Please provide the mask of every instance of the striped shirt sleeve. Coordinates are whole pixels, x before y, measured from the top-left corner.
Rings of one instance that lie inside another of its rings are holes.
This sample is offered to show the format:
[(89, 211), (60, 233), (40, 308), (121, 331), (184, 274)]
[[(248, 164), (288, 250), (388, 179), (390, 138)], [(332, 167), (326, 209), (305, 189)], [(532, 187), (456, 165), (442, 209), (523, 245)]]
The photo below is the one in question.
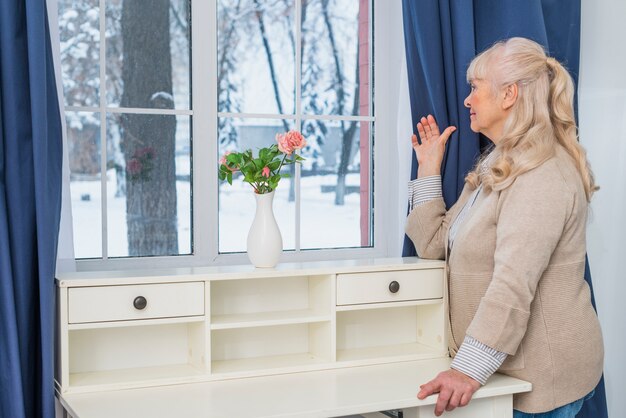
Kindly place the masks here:
[(419, 178), (414, 180), (411, 180), (408, 185), (409, 208), (410, 212), (414, 207), (427, 202), (436, 198), (442, 197), (442, 192), (441, 175), (434, 175)]
[(452, 368), (465, 374), (477, 381), (482, 385), (486, 383), (489, 377), (500, 367), (507, 357), (506, 353), (498, 351), (469, 336), (466, 336), (451, 365)]

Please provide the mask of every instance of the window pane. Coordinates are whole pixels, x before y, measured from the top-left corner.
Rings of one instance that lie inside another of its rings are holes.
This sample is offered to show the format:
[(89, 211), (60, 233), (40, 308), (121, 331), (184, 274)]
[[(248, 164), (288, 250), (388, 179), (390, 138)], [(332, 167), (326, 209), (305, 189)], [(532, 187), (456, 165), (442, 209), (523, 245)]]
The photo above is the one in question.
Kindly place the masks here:
[(99, 106), (99, 73), (100, 69), (99, 60), (100, 37), (99, 28), (99, 13), (98, 0), (59, 0), (59, 27), (62, 74), (65, 103), (68, 106)]
[[(219, 182), (219, 252), (245, 252), (248, 232), (254, 218), (256, 204), (252, 187), (247, 183), (243, 182), (239, 172), (234, 174), (232, 186), (225, 182)], [(293, 128), (293, 121), (288, 120), (268, 119), (245, 119), (219, 118), (220, 127), (219, 156), (223, 155), (227, 151), (242, 151), (246, 149), (252, 149), (255, 156), (258, 155), (258, 148), (267, 147), (275, 143), (275, 135)], [(281, 179), (275, 193), (273, 206), (274, 214), (280, 229), (283, 241), (283, 249), (295, 249), (295, 204), (292, 177), (291, 179)], [(281, 169), (282, 174), (291, 173), (293, 165)]]
[(109, 162), (110, 168), (107, 179), (108, 205), (108, 253), (110, 257), (191, 254), (190, 132), (190, 116), (119, 114), (110, 114), (107, 119)]
[(366, 247), (372, 245), (371, 231), (372, 219), (372, 195), (370, 176), (371, 151), (369, 146), (370, 122), (336, 121), (318, 121), (308, 120), (303, 122), (303, 131), (308, 133), (309, 145), (302, 154), (306, 159), (302, 166), (301, 249), (341, 248), (346, 247)]
[(88, 112), (66, 112), (70, 177), (70, 189), (72, 201), (72, 212), (75, 258), (98, 258), (102, 256), (101, 169), (101, 145), (100, 114)]
[(295, 74), (294, 63), (295, 57), (294, 8), (293, 0), (272, 1), (252, 0), (218, 0), (218, 112), (271, 113), (292, 114), (294, 110), (295, 94)]
[(349, 115), (369, 116), (371, 112), (370, 106), (369, 71), (370, 66), (369, 55), (369, 1), (343, 0), (329, 0), (327, 1), (302, 1), (302, 17), (303, 21), (301, 46), (302, 50), (302, 109), (305, 114)]
[(153, 0), (148, 3), (134, 0), (107, 1), (106, 17), (107, 33), (106, 45), (107, 85), (107, 101), (110, 106), (175, 109), (189, 109), (190, 103), (190, 0)]

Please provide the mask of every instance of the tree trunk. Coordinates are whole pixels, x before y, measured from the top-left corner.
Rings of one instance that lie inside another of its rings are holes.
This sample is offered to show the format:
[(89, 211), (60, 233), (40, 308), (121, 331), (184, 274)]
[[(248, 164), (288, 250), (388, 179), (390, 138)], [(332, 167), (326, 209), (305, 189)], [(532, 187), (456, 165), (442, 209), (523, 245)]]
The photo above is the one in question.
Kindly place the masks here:
[[(178, 254), (176, 177), (175, 172), (175, 143), (176, 117), (172, 115), (152, 115), (124, 114), (122, 118), (122, 145), (127, 171), (127, 197), (126, 201), (128, 248), (129, 256), (166, 255)], [(173, 108), (172, 93), (172, 69), (170, 49), (169, 0), (152, 0), (148, 8), (143, 0), (124, 0), (121, 21), (123, 45), (123, 64), (122, 76), (124, 89), (121, 101), (121, 107), (162, 108)], [(155, 97), (158, 92), (166, 93)], [(153, 153), (150, 159), (150, 148)]]
[[(343, 135), (342, 147), (339, 167), (338, 172), (336, 191), (335, 202), (336, 205), (343, 205), (345, 202), (345, 195), (346, 189), (345, 180), (350, 159), (352, 146), (354, 139), (358, 122), (353, 120)], [(359, 79), (359, 69), (358, 64), (359, 56), (359, 52), (357, 51), (356, 79), (353, 104), (353, 110), (352, 114), (355, 114), (358, 109), (360, 88)]]

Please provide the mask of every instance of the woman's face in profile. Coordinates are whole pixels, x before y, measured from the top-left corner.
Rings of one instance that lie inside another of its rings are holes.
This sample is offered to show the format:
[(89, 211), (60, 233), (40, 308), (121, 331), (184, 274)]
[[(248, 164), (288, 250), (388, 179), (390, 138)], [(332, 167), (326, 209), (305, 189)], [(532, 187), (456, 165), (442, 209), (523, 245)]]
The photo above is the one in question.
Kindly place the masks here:
[(470, 111), (470, 126), (473, 132), (481, 133), (490, 139), (492, 142), (497, 143), (502, 135), (504, 124), (508, 113), (503, 106), (504, 93), (503, 89), (494, 93), (491, 82), (483, 79), (474, 79), (469, 81), (471, 89), (469, 96), (465, 99), (464, 104)]

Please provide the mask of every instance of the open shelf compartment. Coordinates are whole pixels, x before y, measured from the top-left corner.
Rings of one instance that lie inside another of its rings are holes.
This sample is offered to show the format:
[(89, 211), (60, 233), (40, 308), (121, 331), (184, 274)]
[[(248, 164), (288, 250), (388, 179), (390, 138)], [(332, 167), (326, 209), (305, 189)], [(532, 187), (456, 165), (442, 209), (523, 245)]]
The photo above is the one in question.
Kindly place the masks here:
[(444, 328), (444, 316), (443, 303), (432, 304), (391, 306), (384, 308), (369, 309), (364, 304), (364, 309), (337, 312), (337, 354), (336, 358), (338, 362), (373, 363), (381, 362), (423, 359), (440, 357), (446, 354), (446, 345), (443, 332)]
[(331, 320), (332, 278), (331, 274), (322, 276), (302, 276), (236, 280), (212, 281), (211, 286), (211, 312), (210, 325), (212, 330), (220, 330), (251, 327), (320, 322)]
[(332, 359), (331, 352), (331, 321), (307, 323), (236, 329), (218, 330), (211, 332), (211, 369), (213, 375), (227, 374), (246, 375), (262, 374), (264, 370), (269, 373), (286, 372), (294, 368), (299, 370), (330, 363)]
[(186, 323), (170, 323), (128, 327), (124, 326), (87, 329), (69, 330), (69, 382), (71, 387), (78, 390), (93, 386), (134, 387), (168, 382), (187, 381), (194, 376), (198, 377), (209, 374), (206, 367), (205, 330), (204, 323), (195, 321)]

